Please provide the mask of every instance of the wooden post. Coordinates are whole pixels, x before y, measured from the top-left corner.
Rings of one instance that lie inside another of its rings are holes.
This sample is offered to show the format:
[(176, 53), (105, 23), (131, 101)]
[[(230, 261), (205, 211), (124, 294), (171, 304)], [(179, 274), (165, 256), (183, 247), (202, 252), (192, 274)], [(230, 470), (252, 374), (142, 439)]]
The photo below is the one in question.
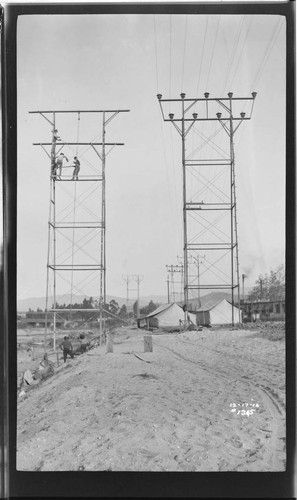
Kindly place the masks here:
[(48, 366), (49, 362), (48, 364), (48, 356), (46, 352), (44, 355), (44, 366)]
[(145, 335), (144, 338), (144, 352), (152, 352), (153, 350), (152, 340), (152, 336), (150, 335)]
[(106, 353), (113, 353), (113, 342), (114, 334), (108, 331), (107, 336)]

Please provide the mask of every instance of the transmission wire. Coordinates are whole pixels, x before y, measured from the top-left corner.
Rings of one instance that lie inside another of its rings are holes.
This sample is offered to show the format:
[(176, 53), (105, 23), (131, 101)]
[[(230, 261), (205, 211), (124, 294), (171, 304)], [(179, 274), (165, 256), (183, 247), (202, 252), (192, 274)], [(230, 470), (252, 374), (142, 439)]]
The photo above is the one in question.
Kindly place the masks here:
[(157, 93), (159, 89), (158, 66), (157, 49), (157, 45), (156, 28), (156, 23), (155, 16), (156, 18), (155, 14), (153, 18), (154, 20), (154, 33), (155, 51), (155, 58), (156, 76), (156, 83)]
[(183, 91), (183, 84), (184, 74), (185, 58), (186, 48), (187, 30), (187, 25), (188, 17), (186, 14), (185, 23), (185, 29), (184, 40), (183, 55), (182, 72), (181, 87), (181, 91)]
[[(77, 183), (75, 180), (74, 193), (73, 214), (73, 223), (72, 244), (72, 261), (71, 266), (72, 264), (71, 277), (71, 304), (72, 306), (73, 288), (73, 274), (74, 256), (75, 236), (75, 226), (76, 206), (76, 197)], [(80, 113), (78, 113), (77, 137), (77, 143), (79, 142), (80, 122)], [(78, 144), (76, 147), (76, 157), (78, 153)]]

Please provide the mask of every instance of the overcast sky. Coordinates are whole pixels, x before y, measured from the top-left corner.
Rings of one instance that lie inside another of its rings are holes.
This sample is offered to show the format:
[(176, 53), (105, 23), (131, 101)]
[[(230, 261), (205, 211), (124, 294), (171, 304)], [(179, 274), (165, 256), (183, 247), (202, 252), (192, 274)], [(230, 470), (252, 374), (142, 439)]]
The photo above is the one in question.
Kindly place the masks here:
[[(160, 92), (164, 98), (178, 98), (182, 91), (189, 97), (202, 97), (206, 90), (213, 97), (223, 97), (231, 90), (235, 96), (248, 97), (254, 91), (258, 92), (251, 121), (244, 122), (236, 133), (235, 144), (240, 272), (247, 273), (246, 286), (252, 286), (257, 276), (284, 262), (285, 234), (285, 104), (286, 23), (282, 16), (166, 15), (139, 15), (47, 16), (21, 16), (18, 21), (17, 76), (18, 80), (18, 299), (45, 295), (49, 193), (49, 159), (43, 151), (31, 143), (51, 140), (51, 127), (41, 116), (29, 115), (28, 111), (46, 109), (129, 109), (130, 113), (120, 114), (108, 125), (106, 140), (112, 142), (124, 142), (126, 146), (116, 148), (108, 155), (106, 168), (107, 210), (107, 294), (125, 296), (126, 290), (121, 274), (140, 274), (145, 276), (141, 286), (141, 295), (166, 294), (166, 264), (177, 264), (177, 255), (182, 255), (182, 205), (181, 140), (171, 124), (163, 123), (156, 94)], [(101, 120), (94, 135), (100, 135)], [(87, 138), (87, 123), (81, 125)]]

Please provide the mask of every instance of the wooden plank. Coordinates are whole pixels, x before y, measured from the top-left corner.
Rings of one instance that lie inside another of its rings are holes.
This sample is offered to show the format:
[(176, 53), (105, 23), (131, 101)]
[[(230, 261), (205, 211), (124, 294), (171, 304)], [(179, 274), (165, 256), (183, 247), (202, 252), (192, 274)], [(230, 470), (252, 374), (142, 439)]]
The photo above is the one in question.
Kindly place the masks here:
[(152, 352), (153, 350), (152, 340), (152, 336), (150, 335), (145, 335), (144, 338), (144, 352)]
[(107, 335), (106, 352), (107, 353), (113, 353), (113, 344), (114, 334), (110, 332), (108, 332)]

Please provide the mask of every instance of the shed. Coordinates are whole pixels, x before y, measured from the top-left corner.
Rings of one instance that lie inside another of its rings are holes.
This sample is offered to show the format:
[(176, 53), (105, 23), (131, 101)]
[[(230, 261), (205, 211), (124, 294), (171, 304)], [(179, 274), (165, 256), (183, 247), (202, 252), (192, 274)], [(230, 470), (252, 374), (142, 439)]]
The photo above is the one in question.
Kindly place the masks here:
[[(197, 325), (215, 325), (232, 324), (232, 304), (225, 299), (221, 299), (215, 303), (206, 304), (200, 308), (195, 312), (197, 320)], [(241, 313), (238, 308), (234, 306), (234, 323), (237, 323), (241, 321)]]
[[(184, 320), (184, 312), (182, 308), (178, 304), (174, 303), (170, 303), (168, 304), (162, 305), (152, 312), (145, 317), (146, 323), (147, 328), (153, 327), (158, 328), (179, 328)], [(189, 319), (196, 325), (196, 318), (194, 314), (188, 313)]]

